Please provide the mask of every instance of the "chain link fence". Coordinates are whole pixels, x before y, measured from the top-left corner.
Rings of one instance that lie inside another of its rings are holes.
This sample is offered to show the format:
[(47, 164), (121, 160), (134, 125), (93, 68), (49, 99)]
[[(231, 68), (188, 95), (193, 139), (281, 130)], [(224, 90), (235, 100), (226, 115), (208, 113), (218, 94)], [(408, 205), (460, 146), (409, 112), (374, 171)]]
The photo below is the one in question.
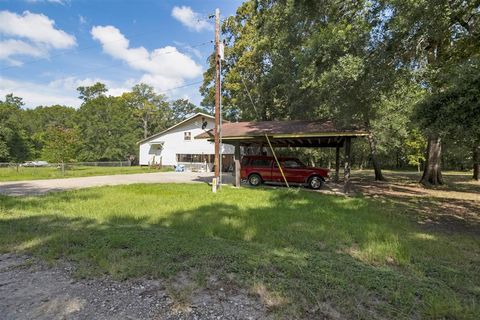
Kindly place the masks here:
[(61, 169), (63, 166), (67, 168), (84, 166), (85, 167), (128, 167), (132, 165), (130, 161), (110, 161), (88, 162), (81, 162), (59, 163), (52, 163), (32, 161), (21, 163), (15, 163), (11, 162), (5, 163), (0, 163), (0, 168), (10, 168), (15, 169), (19, 167), (24, 168), (39, 168), (44, 167), (57, 168)]

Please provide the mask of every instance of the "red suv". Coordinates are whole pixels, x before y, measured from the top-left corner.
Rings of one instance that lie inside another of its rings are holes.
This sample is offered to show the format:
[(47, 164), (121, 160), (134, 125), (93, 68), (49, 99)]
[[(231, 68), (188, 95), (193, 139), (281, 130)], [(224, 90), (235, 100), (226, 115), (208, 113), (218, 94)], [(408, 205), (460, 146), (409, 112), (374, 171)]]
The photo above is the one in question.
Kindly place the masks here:
[[(248, 180), (249, 184), (256, 187), (264, 182), (285, 182), (274, 158), (269, 156), (243, 156), (241, 164), (241, 180)], [(313, 189), (320, 189), (328, 177), (329, 169), (317, 168), (308, 167), (296, 158), (278, 158), (284, 174), (289, 183), (303, 184)]]

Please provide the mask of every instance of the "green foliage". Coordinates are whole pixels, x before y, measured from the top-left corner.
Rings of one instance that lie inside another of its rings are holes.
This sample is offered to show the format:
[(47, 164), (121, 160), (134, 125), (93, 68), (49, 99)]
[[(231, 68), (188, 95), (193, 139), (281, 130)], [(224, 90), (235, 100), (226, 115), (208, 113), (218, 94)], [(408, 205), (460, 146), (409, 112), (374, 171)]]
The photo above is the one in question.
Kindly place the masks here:
[(42, 150), (42, 158), (50, 162), (56, 163), (73, 162), (75, 159), (81, 146), (81, 139), (78, 130), (74, 129), (55, 126), (49, 126), (42, 136), (43, 147)]
[(98, 82), (91, 86), (81, 86), (76, 89), (79, 93), (79, 98), (85, 101), (86, 102), (90, 100), (95, 99), (99, 97), (105, 96), (105, 94), (108, 90), (105, 84)]
[[(451, 136), (453, 121), (444, 125), (451, 118), (435, 111), (442, 108), (448, 97), (434, 97), (437, 93), (445, 91), (445, 85), (459, 74), (469, 74), (468, 70), (476, 70), (469, 61), (479, 53), (479, 16), (478, 3), (474, 1), (425, 0), (417, 1), (390, 0), (374, 1), (292, 1), (250, 0), (243, 3), (237, 10), (236, 15), (228, 18), (223, 23), (222, 30), (226, 43), (225, 60), (222, 64), (223, 79), (222, 88), (222, 99), (226, 118), (236, 120), (311, 119), (333, 118), (339, 124), (360, 123), (372, 132), (371, 157), (377, 149), (378, 158), (390, 165), (403, 166), (408, 164), (406, 142), (412, 130), (422, 128), (424, 133), (429, 134), (433, 132)], [(201, 105), (212, 108), (214, 99), (214, 57), (212, 54), (200, 91), (204, 98)], [(471, 111), (466, 107), (453, 118), (463, 128), (477, 126), (468, 121), (462, 121)], [(421, 115), (413, 109), (424, 108)], [(434, 117), (443, 117), (444, 121), (437, 121)], [(478, 137), (475, 132), (470, 137)], [(370, 157), (363, 154), (359, 158)]]
[(11, 161), (19, 163), (27, 160), (31, 153), (31, 145), (28, 139), (28, 135), (23, 125), (23, 116), (21, 108), (23, 104), (22, 99), (9, 94), (5, 96), (5, 101), (0, 101), (0, 162), (7, 162)]
[(157, 94), (152, 87), (145, 84), (139, 84), (133, 87), (131, 92), (126, 92), (120, 97), (107, 96), (107, 87), (101, 83), (78, 88), (80, 96), (84, 101), (79, 109), (60, 105), (42, 106), (32, 109), (23, 109), (22, 99), (11, 94), (5, 97), (5, 101), (0, 101), (0, 162), (14, 161), (20, 162), (42, 158), (55, 162), (75, 160), (99, 161), (104, 160), (123, 160), (137, 154), (138, 150), (136, 142), (147, 136), (165, 129), (195, 112), (204, 111), (185, 99), (180, 99), (168, 102), (164, 95)]
[[(322, 2), (264, 1), (246, 1), (237, 11), (236, 16), (228, 18), (224, 23), (223, 28), (227, 43), (226, 60), (223, 66), (224, 79), (222, 100), (227, 111), (245, 120), (256, 119), (260, 120), (334, 117), (337, 121), (350, 122), (355, 121), (368, 122), (376, 116), (372, 108), (382, 95), (392, 85), (390, 80), (392, 69), (388, 68), (382, 46), (376, 45), (370, 41), (372, 31), (379, 23), (371, 17), (375, 14), (375, 8), (369, 7), (369, 3), (361, 1), (353, 2), (336, 1)], [(205, 81), (201, 91), (204, 96), (203, 105), (213, 105), (213, 59), (210, 59), (210, 68), (204, 76)], [(246, 91), (249, 92), (256, 107), (256, 112)]]
[(178, 99), (171, 102), (171, 109), (173, 117), (174, 122), (179, 122), (186, 119), (187, 118), (192, 115), (199, 112), (204, 112), (205, 114), (205, 110), (196, 106), (196, 105), (192, 103), (187, 99)]
[(135, 143), (139, 140), (136, 131), (136, 122), (130, 113), (130, 109), (127, 105), (123, 103), (121, 98), (115, 97), (98, 96), (98, 97), (85, 101), (77, 111), (79, 132), (83, 140), (83, 146), (80, 153), (79, 158), (85, 161), (114, 160), (124, 160), (130, 155), (136, 154), (137, 148)]
[(425, 161), (425, 151), (427, 144), (425, 139), (421, 133), (416, 128), (410, 132), (406, 141), (405, 142), (406, 151), (408, 164), (416, 166), (420, 169), (420, 165)]
[(420, 125), (424, 130), (436, 132), (444, 136), (457, 136), (459, 140), (463, 141), (471, 145), (479, 143), (480, 137), (480, 58), (474, 57), (457, 67), (454, 72), (449, 73), (449, 79), (445, 81), (444, 86), (442, 91), (430, 95), (417, 105), (416, 114)]
[(53, 105), (51, 106), (39, 106), (33, 109), (29, 109), (25, 110), (24, 115), (25, 122), (27, 127), (30, 134), (34, 134), (43, 131), (50, 126), (54, 126), (66, 128), (72, 128), (75, 126), (76, 122), (75, 116), (76, 112), (75, 108), (61, 105)]
[(142, 83), (134, 86), (131, 92), (123, 93), (122, 98), (123, 102), (127, 104), (131, 109), (132, 116), (137, 120), (138, 125), (142, 130), (143, 134), (143, 138), (145, 138), (156, 132), (160, 131), (166, 128), (171, 124), (169, 121), (171, 117), (171, 111), (168, 103), (165, 99), (165, 96), (156, 94), (153, 87)]
[(76, 110), (72, 107), (57, 105), (51, 106), (40, 106), (33, 109), (28, 109), (23, 111), (24, 125), (30, 137), (31, 142), (33, 146), (31, 157), (36, 160), (40, 157), (43, 146), (42, 136), (47, 128), (51, 126), (66, 128), (74, 128), (76, 125)]

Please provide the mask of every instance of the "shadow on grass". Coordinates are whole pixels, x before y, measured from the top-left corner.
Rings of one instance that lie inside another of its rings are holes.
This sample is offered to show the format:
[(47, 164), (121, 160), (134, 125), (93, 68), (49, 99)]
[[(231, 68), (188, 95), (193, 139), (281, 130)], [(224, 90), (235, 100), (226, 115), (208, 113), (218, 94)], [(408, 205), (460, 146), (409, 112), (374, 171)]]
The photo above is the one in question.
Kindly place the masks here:
[(480, 182), (472, 180), (472, 174), (467, 172), (463, 173), (447, 172), (443, 172), (444, 183), (443, 185), (426, 187), (419, 184), (421, 173), (414, 172), (390, 171), (384, 172), (384, 176), (387, 178), (387, 182), (381, 183), (374, 181), (374, 174), (369, 170), (362, 170), (360, 171), (353, 171), (352, 176), (355, 181), (360, 181), (367, 185), (372, 183), (376, 185), (383, 185), (387, 186), (392, 185), (398, 187), (415, 188), (421, 192), (422, 188), (424, 193), (428, 193), (428, 190), (447, 191), (453, 191), (463, 193), (469, 193), (480, 194)]
[(412, 172), (408, 173), (398, 172), (386, 172), (387, 182), (373, 181), (373, 177), (369, 171), (358, 171), (353, 174), (354, 185), (356, 191), (366, 196), (380, 201), (392, 203), (397, 207), (397, 211), (404, 213), (414, 221), (422, 225), (424, 230), (454, 233), (468, 233), (475, 235), (480, 235), (480, 184), (471, 180), (469, 175), (458, 173), (444, 173), (446, 184), (435, 188), (426, 188), (418, 184), (419, 174)]
[[(69, 192), (35, 198), (0, 198), (1, 206), (8, 214), (0, 220), (0, 249), (4, 251), (31, 252), (52, 261), (62, 258), (76, 263), (78, 276), (87, 277), (109, 274), (120, 279), (142, 276), (168, 278), (182, 271), (192, 271), (223, 276), (233, 274), (237, 281), (248, 287), (265, 286), (272, 294), (281, 295), (284, 302), (274, 309), (286, 315), (313, 318), (325, 316), (325, 304), (339, 311), (342, 316), (349, 318), (408, 318), (421, 316), (432, 317), (472, 317), (478, 310), (479, 287), (478, 276), (479, 266), (478, 238), (455, 236), (439, 233), (425, 233), (395, 211), (397, 204), (358, 198), (345, 198), (285, 190), (261, 190), (270, 198), (259, 202), (255, 208), (244, 207), (221, 198), (216, 202), (184, 210), (177, 210), (166, 215), (132, 216), (124, 214), (112, 215), (102, 220), (74, 217), (51, 212), (56, 202), (94, 201), (100, 196), (93, 192)], [(9, 215), (9, 211), (32, 211), (19, 215)], [(246, 190), (245, 196), (254, 192)]]

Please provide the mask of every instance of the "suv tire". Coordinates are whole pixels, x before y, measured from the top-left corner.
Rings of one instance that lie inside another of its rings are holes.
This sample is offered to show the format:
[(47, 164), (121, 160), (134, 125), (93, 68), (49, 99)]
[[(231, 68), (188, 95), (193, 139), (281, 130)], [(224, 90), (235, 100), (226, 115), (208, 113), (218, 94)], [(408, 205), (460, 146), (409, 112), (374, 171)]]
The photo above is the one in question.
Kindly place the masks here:
[(324, 183), (323, 179), (319, 176), (314, 176), (310, 178), (309, 177), (308, 183), (308, 187), (312, 189), (316, 190), (320, 189), (323, 185)]
[(261, 185), (263, 181), (262, 180), (261, 176), (258, 174), (254, 174), (256, 173), (252, 174), (248, 177), (248, 181), (251, 186), (256, 186), (254, 187)]

